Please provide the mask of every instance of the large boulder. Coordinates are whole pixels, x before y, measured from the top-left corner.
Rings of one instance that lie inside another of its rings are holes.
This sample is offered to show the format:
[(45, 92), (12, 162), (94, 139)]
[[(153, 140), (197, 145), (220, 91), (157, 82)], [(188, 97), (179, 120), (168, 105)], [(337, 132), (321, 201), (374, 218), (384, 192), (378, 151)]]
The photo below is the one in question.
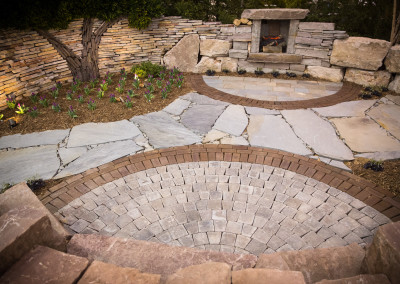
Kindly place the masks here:
[(390, 72), (384, 71), (368, 71), (350, 68), (348, 68), (345, 75), (344, 80), (365, 86), (383, 86), (387, 87), (389, 83), (391, 76)]
[(166, 53), (164, 57), (164, 61), (165, 65), (169, 68), (177, 67), (180, 71), (187, 72), (192, 72), (197, 63), (198, 59), (200, 40), (198, 34), (190, 34), (192, 35), (187, 35), (180, 40), (171, 50)]
[(234, 58), (226, 57), (219, 57), (216, 59), (221, 61), (221, 70), (228, 70), (231, 72), (236, 72), (238, 67), (238, 59)]
[(332, 53), (330, 61), (331, 64), (346, 67), (351, 67), (368, 70), (376, 71), (382, 66), (382, 62), (390, 48), (390, 42), (383, 40), (373, 39), (362, 37), (350, 37), (345, 40), (336, 40), (334, 41)]
[(229, 41), (214, 39), (206, 39), (200, 41), (200, 55), (211, 57), (228, 56), (231, 44)]
[(217, 72), (221, 72), (221, 61), (220, 61), (216, 59), (204, 56), (203, 56), (198, 64), (194, 67), (193, 72), (196, 73), (204, 73), (208, 70), (212, 70)]
[(397, 93), (400, 93), (400, 75), (396, 75), (395, 79), (390, 83), (388, 88), (390, 88), (388, 89)]
[(308, 66), (305, 72), (316, 78), (322, 79), (335, 82), (341, 82), (343, 79), (343, 71), (340, 69), (334, 68), (330, 68), (319, 66)]
[(392, 73), (400, 73), (400, 45), (396, 45), (391, 47), (385, 60), (385, 63), (384, 61), (387, 70)]
[(375, 234), (372, 244), (367, 250), (362, 269), (364, 273), (373, 274), (379, 274), (381, 273), (386, 275), (392, 283), (400, 283), (400, 241), (399, 243), (400, 235), (400, 221), (395, 223), (391, 223), (380, 227)]

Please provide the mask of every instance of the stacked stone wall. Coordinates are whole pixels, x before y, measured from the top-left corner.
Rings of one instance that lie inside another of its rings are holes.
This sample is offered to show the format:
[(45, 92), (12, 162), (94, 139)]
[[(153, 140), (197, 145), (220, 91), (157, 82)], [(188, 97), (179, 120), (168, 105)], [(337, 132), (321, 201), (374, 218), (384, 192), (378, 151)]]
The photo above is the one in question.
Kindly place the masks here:
[[(162, 63), (163, 56), (168, 51), (181, 39), (187, 34), (198, 34), (201, 39), (227, 39), (230, 34), (222, 32), (221, 27), (230, 27), (217, 22), (205, 22), (197, 20), (190, 20), (179, 17), (164, 17), (162, 18), (154, 19), (147, 29), (139, 30), (129, 27), (127, 19), (122, 19), (110, 28), (103, 34), (99, 48), (99, 64), (100, 74), (104, 75), (107, 71), (114, 72), (123, 68), (129, 69), (133, 64), (149, 60), (155, 63)], [(18, 101), (24, 96), (29, 96), (33, 92), (45, 92), (54, 86), (56, 81), (71, 82), (73, 78), (66, 62), (47, 40), (34, 31), (22, 31), (11, 29), (0, 30), (0, 109), (6, 108), (6, 94), (15, 94)], [(52, 30), (49, 32), (80, 56), (82, 49), (82, 30), (83, 20), (79, 19), (70, 23), (67, 29), (61, 30)], [(93, 30), (101, 25), (101, 20), (94, 20)]]

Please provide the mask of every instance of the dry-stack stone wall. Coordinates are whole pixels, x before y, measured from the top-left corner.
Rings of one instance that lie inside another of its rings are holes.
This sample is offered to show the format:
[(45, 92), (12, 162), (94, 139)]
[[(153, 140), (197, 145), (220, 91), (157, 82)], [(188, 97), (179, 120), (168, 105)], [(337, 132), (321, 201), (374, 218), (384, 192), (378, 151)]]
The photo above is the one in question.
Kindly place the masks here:
[[(144, 30), (139, 30), (129, 27), (127, 18), (120, 20), (103, 34), (99, 48), (99, 64), (100, 74), (104, 75), (107, 71), (113, 72), (123, 68), (129, 68), (136, 63), (149, 60), (155, 63), (162, 63), (162, 56), (179, 42), (187, 34), (198, 34), (201, 39), (226, 39), (230, 33), (224, 33), (220, 28), (230, 25), (222, 25), (218, 22), (206, 22), (195, 20), (182, 19), (181, 17), (164, 17), (162, 18), (154, 19), (148, 28)], [(48, 90), (54, 86), (56, 81), (71, 82), (73, 78), (66, 62), (47, 40), (34, 31), (23, 31), (9, 29), (0, 31), (0, 109), (6, 107), (6, 95), (13, 93), (20, 99), (24, 96), (28, 96), (33, 92), (42, 92)], [(82, 30), (83, 20), (79, 19), (70, 23), (67, 29), (61, 30), (52, 30), (49, 32), (80, 56), (82, 49)], [(94, 30), (101, 25), (101, 20), (95, 20), (93, 27)]]

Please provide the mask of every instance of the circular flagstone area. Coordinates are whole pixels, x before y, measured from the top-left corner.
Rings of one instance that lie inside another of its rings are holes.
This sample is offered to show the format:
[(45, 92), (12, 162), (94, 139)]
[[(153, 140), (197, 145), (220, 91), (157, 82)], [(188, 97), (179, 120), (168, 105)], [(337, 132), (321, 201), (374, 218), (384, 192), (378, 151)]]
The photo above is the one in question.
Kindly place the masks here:
[(219, 76), (212, 77), (210, 76), (203, 76), (204, 82), (211, 87), (226, 93), (242, 97), (265, 101), (293, 101), (315, 99), (335, 94), (342, 88), (343, 83), (316, 81), (288, 80), (263, 78), (245, 77)]
[(342, 191), (311, 178), (294, 172), (273, 166), (239, 162), (206, 161), (180, 163), (151, 168), (124, 176), (97, 187), (75, 199), (59, 210), (57, 216), (73, 231), (77, 233), (99, 234), (159, 242), (171, 245), (193, 247), (204, 249), (257, 255), (279, 251), (339, 246), (355, 243), (364, 244), (371, 242), (374, 233), (378, 226), (391, 222), (389, 218), (361, 201)]

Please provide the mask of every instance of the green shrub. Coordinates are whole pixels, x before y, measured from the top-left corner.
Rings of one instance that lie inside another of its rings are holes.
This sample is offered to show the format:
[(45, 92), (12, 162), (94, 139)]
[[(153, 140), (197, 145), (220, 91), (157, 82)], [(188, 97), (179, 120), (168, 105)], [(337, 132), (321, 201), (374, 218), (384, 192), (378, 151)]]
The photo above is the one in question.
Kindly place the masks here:
[(149, 75), (151, 75), (154, 77), (159, 77), (160, 72), (165, 71), (166, 68), (163, 66), (156, 64), (153, 63), (149, 61), (145, 61), (147, 62), (142, 62), (141, 64), (135, 65), (132, 67), (131, 72), (134, 73), (135, 73), (140, 77), (138, 73), (139, 70), (141, 70), (145, 71), (146, 74), (142, 77), (145, 77)]

